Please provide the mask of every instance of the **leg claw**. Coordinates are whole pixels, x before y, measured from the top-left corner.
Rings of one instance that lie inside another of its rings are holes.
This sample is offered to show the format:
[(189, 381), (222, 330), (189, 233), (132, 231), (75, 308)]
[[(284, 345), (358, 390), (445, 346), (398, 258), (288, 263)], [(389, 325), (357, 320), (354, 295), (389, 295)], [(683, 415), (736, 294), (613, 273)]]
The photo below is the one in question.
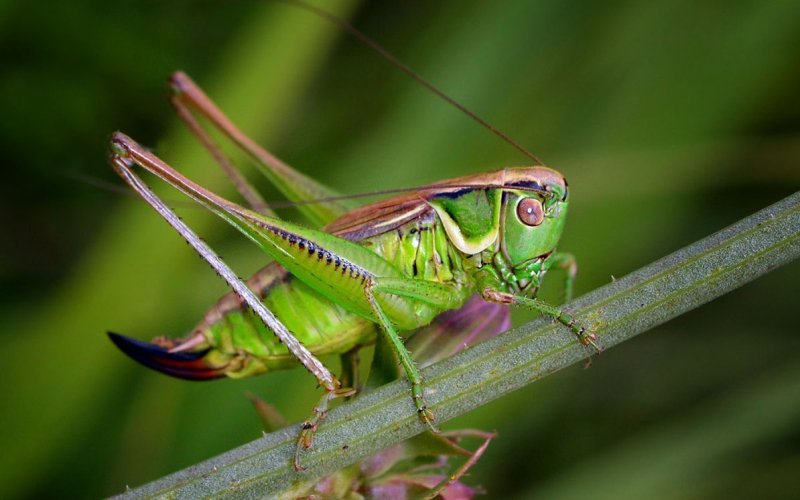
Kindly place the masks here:
[(603, 353), (603, 349), (596, 343), (597, 337), (595, 334), (587, 331), (582, 328), (578, 335), (579, 342), (584, 346), (589, 346), (593, 347), (597, 354)]
[(421, 422), (428, 427), (429, 430), (434, 433), (440, 433), (439, 429), (434, 425), (435, 420), (435, 416), (433, 412), (428, 408), (424, 406), (418, 409), (418, 415)]

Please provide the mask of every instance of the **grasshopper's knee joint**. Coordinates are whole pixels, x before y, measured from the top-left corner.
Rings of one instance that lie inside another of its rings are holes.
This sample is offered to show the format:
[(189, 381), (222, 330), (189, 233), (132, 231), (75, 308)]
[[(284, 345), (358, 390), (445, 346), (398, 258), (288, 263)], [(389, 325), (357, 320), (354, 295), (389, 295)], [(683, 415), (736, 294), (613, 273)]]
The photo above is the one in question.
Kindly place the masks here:
[(190, 85), (191, 80), (189, 78), (183, 71), (177, 71), (171, 74), (168, 81), (168, 86), (171, 93), (175, 96), (179, 96), (185, 93)]
[(109, 142), (109, 149), (112, 156), (125, 160), (130, 159), (130, 149), (129, 145), (131, 140), (127, 135), (119, 131), (115, 131), (112, 135)]

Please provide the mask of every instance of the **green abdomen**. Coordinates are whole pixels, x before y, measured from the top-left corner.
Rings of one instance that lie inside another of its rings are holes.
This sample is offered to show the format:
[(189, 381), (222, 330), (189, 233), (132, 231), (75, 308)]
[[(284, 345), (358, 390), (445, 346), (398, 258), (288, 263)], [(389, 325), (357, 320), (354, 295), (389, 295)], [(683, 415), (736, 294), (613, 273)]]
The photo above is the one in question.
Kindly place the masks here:
[[(262, 296), (265, 304), (288, 329), (316, 356), (343, 353), (357, 346), (372, 343), (376, 332), (375, 324), (326, 299), (299, 280), (289, 275), (274, 262), (261, 270), (249, 282), (250, 287)], [(208, 358), (216, 365), (227, 365), (226, 373), (233, 377), (248, 376), (267, 371), (296, 366), (296, 360), (265, 325), (250, 310), (242, 310), (240, 302), (234, 294), (227, 294), (211, 309), (197, 328), (204, 333), (212, 348)], [(454, 284), (463, 302), (474, 290), (462, 268), (460, 255), (449, 243), (443, 229), (434, 214), (426, 217), (413, 220), (393, 230), (361, 240), (361, 244), (393, 263), (406, 277)], [(421, 302), (417, 312), (419, 327), (427, 324), (442, 312)]]

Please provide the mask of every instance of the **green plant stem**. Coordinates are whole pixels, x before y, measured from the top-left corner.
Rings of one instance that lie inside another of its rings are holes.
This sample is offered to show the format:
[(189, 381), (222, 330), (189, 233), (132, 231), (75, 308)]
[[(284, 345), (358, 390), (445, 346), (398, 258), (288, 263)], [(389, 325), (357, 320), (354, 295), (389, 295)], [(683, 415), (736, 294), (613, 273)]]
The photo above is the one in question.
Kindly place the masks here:
[[(597, 335), (599, 344), (606, 349), (724, 294), (800, 256), (800, 196), (799, 192), (719, 232), (592, 292), (564, 307)], [(299, 482), (312, 481), (425, 430), (417, 418), (407, 381), (401, 380), (386, 385), (332, 411), (316, 436), (313, 449), (303, 455), (304, 473), (295, 472), (291, 465), (299, 426), (284, 429), (124, 494), (138, 497), (161, 496), (198, 497), (215, 496), (250, 497), (273, 496)], [(427, 397), (440, 423), (448, 420), (576, 362), (585, 360), (591, 351), (579, 345), (564, 327), (545, 319), (538, 319), (423, 370)]]

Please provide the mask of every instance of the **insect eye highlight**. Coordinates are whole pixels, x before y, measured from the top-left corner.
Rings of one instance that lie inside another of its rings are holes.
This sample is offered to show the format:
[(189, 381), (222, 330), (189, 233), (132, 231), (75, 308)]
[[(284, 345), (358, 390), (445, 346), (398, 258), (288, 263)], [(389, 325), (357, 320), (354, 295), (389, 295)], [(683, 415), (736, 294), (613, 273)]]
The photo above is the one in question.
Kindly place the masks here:
[(517, 215), (521, 222), (528, 226), (539, 226), (544, 220), (544, 209), (541, 202), (537, 199), (531, 198), (526, 198), (521, 200), (517, 206)]

